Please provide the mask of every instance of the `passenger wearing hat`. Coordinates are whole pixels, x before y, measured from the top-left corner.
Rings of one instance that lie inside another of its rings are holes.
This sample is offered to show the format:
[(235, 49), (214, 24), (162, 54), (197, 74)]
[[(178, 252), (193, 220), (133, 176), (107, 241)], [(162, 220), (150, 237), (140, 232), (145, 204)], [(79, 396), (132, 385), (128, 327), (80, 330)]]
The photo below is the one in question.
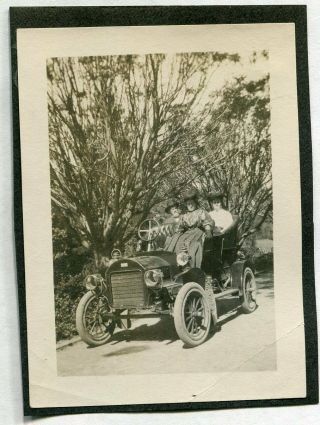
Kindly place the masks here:
[(233, 223), (233, 218), (231, 213), (227, 210), (223, 208), (223, 202), (222, 204), (223, 196), (223, 192), (211, 192), (208, 196), (208, 198), (212, 211), (209, 212), (210, 217), (212, 218), (215, 224), (214, 232), (220, 234), (224, 234), (228, 229), (232, 227)]
[(181, 210), (179, 202), (176, 200), (169, 200), (165, 209), (165, 211), (167, 214), (171, 214), (174, 218), (178, 218), (180, 216), (181, 212)]
[(201, 267), (203, 252), (204, 235), (211, 237), (211, 232), (214, 226), (214, 222), (206, 211), (199, 206), (198, 195), (196, 191), (192, 189), (187, 192), (183, 198), (187, 211), (187, 212), (180, 217), (180, 221), (178, 231), (183, 232), (179, 238), (175, 247), (175, 252), (179, 253), (186, 248), (191, 258), (190, 263), (191, 267)]
[(170, 200), (167, 205), (165, 209), (166, 213), (171, 215), (166, 221), (165, 219), (164, 226), (165, 230), (168, 235), (165, 241), (164, 246), (164, 250), (167, 251), (174, 252), (176, 244), (180, 236), (180, 232), (178, 230), (180, 222), (181, 210), (179, 202), (176, 200)]

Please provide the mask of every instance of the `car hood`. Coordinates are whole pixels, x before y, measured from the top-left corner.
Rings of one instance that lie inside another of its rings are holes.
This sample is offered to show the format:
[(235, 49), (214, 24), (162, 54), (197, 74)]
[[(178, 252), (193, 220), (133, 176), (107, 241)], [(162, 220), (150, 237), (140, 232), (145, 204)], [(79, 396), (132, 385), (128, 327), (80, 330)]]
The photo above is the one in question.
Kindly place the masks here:
[(159, 251), (161, 252), (144, 253), (142, 253), (147, 255), (142, 255), (132, 258), (134, 260), (140, 263), (144, 268), (149, 269), (162, 267), (169, 266), (175, 266), (176, 264), (176, 254), (167, 252), (165, 252)]
[(108, 271), (111, 272), (119, 270), (123, 270), (135, 268), (143, 269), (145, 270), (157, 268), (168, 267), (172, 266), (176, 267), (176, 254), (168, 252), (162, 251), (154, 251), (152, 252), (144, 252), (137, 256), (128, 258), (126, 257), (120, 259), (111, 264)]

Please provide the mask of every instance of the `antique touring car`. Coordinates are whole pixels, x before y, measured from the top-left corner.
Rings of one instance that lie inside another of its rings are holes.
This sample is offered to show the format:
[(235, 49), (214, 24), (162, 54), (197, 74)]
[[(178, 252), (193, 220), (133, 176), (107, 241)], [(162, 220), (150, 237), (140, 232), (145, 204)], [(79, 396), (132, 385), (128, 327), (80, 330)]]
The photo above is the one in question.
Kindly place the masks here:
[(104, 278), (99, 274), (86, 276), (85, 285), (88, 291), (79, 302), (76, 314), (76, 324), (79, 335), (88, 345), (97, 346), (107, 343), (112, 337), (115, 328), (131, 328), (131, 319), (173, 315), (176, 332), (185, 345), (191, 347), (199, 345), (206, 340), (211, 330), (215, 329), (217, 321), (216, 299), (233, 296), (238, 298), (244, 313), (252, 313), (256, 308), (256, 287), (253, 269), (249, 261), (237, 255), (236, 238), (236, 224), (226, 235), (218, 235), (205, 240), (202, 267), (193, 269), (189, 264), (190, 257), (185, 250), (177, 254), (155, 249), (155, 241), (159, 234), (160, 224), (154, 220), (145, 220), (140, 226), (138, 232), (140, 238), (146, 245), (146, 250), (130, 258), (123, 258), (119, 250), (115, 250)]

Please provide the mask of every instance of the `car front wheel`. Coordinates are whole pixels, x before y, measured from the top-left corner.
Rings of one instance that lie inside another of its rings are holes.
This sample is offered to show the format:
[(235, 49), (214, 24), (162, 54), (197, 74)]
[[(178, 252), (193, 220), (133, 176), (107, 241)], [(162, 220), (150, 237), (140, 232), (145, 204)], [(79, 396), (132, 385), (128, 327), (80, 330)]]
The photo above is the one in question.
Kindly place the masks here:
[(204, 289), (197, 283), (190, 282), (184, 285), (180, 290), (176, 298), (174, 306), (174, 321), (176, 330), (179, 337), (186, 345), (186, 346), (193, 347), (200, 345), (207, 339), (210, 330), (211, 318), (211, 313)]
[(105, 315), (105, 313), (110, 313), (110, 309), (109, 304), (106, 298), (101, 296), (97, 296), (94, 292), (89, 291), (81, 298), (76, 311), (76, 327), (79, 335), (84, 342), (91, 346), (99, 346), (108, 342), (112, 337), (115, 327), (115, 321), (111, 318)]

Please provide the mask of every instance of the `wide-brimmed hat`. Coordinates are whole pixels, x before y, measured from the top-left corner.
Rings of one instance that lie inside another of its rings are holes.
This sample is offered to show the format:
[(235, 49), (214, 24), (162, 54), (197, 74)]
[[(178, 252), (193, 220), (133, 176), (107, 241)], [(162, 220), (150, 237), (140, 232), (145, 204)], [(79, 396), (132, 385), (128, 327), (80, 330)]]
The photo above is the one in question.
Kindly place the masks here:
[(170, 213), (171, 208), (176, 207), (176, 208), (180, 208), (180, 205), (178, 201), (176, 200), (172, 200), (168, 201), (166, 208), (165, 206), (165, 211), (166, 213)]
[(183, 197), (183, 201), (185, 202), (189, 200), (194, 200), (197, 204), (198, 200), (198, 193), (195, 189), (191, 189), (186, 192), (185, 193)]
[(220, 191), (213, 191), (208, 194), (207, 198), (210, 202), (216, 199), (218, 199), (222, 200), (224, 196), (224, 194)]

